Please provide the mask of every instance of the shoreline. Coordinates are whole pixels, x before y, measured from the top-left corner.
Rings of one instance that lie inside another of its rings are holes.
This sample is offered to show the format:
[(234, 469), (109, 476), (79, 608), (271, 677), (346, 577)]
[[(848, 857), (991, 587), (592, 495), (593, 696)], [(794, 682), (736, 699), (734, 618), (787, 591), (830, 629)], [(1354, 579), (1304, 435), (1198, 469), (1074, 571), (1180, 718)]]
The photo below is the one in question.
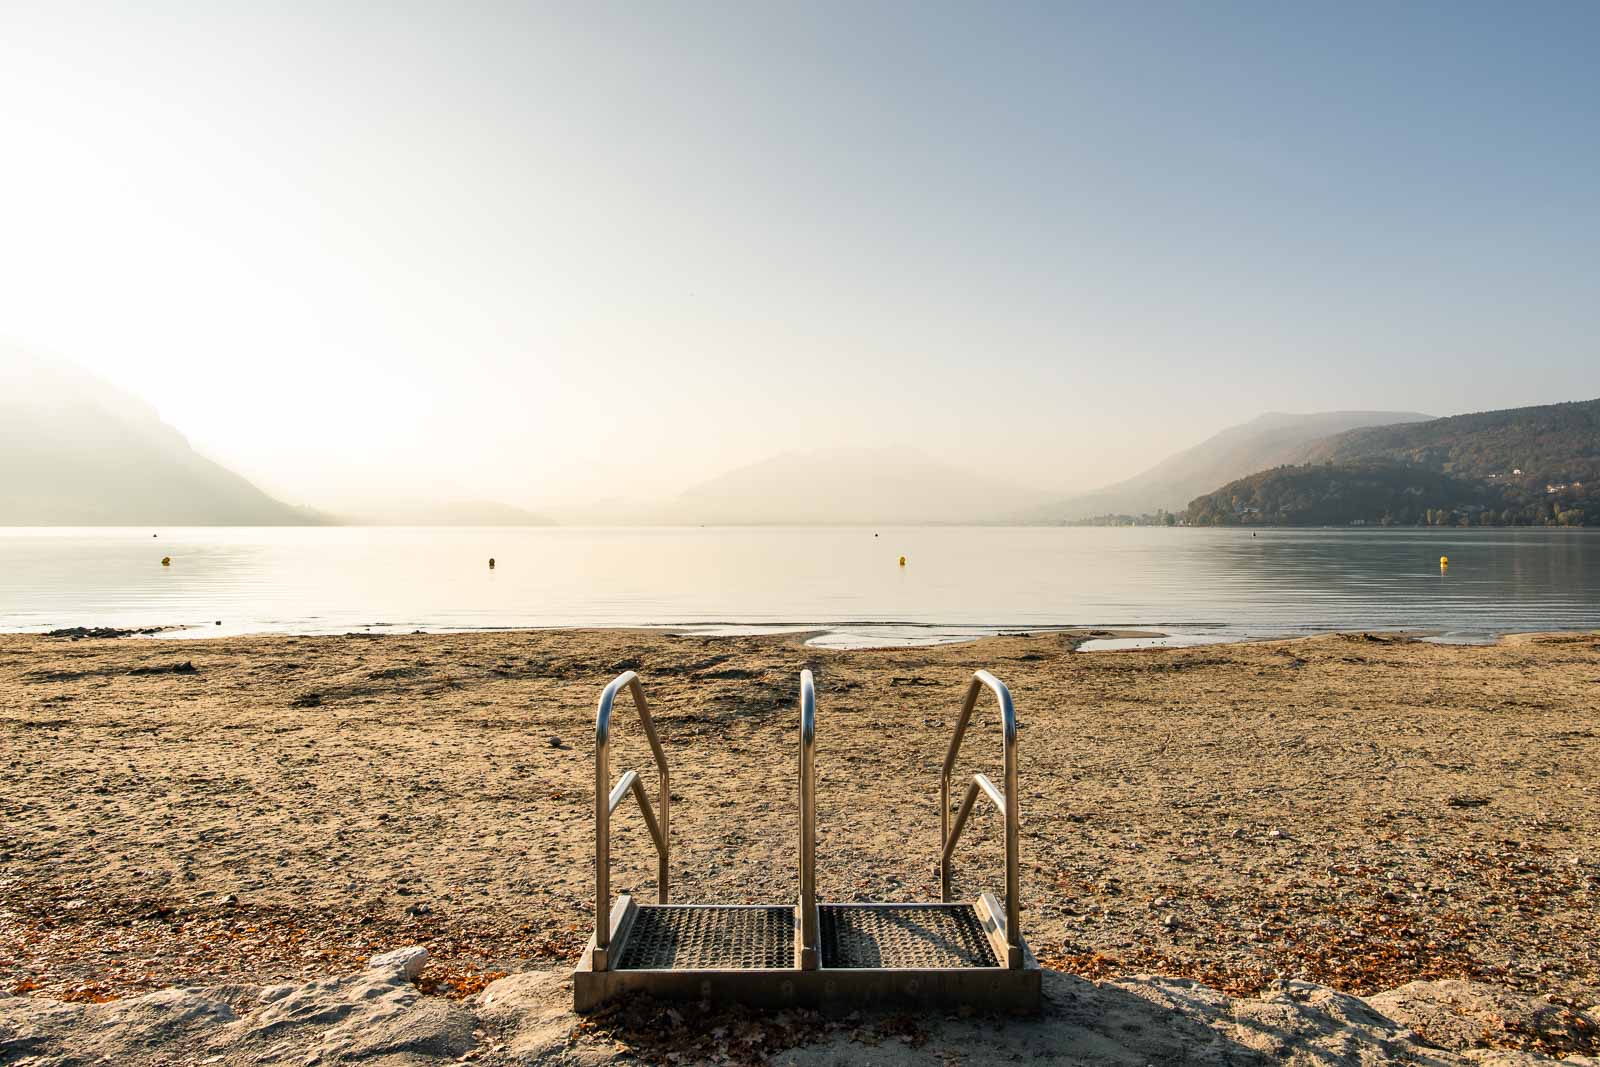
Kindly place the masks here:
[[(1050, 636), (1076, 641), (1075, 651), (1086, 652), (1192, 648), (1317, 639), (1342, 634), (1365, 633), (1445, 645), (1492, 646), (1517, 637), (1600, 634), (1600, 628), (1451, 630), (1422, 628), (1340, 627), (1304, 632), (1224, 633), (1226, 624), (997, 625), (894, 622), (839, 623), (754, 623), (700, 622), (602, 626), (584, 625), (455, 627), (433, 629), (412, 624), (376, 625), (358, 629), (302, 630), (252, 630), (218, 633), (203, 624), (157, 624), (127, 627), (86, 625), (0, 630), (0, 641), (8, 637), (38, 637), (76, 641), (131, 638), (189, 643), (255, 638), (387, 637), (421, 635), (441, 637), (504, 634), (548, 634), (601, 632), (703, 638), (798, 638), (805, 647), (846, 651), (963, 646), (995, 638)], [(866, 634), (882, 630), (946, 632), (927, 640)]]

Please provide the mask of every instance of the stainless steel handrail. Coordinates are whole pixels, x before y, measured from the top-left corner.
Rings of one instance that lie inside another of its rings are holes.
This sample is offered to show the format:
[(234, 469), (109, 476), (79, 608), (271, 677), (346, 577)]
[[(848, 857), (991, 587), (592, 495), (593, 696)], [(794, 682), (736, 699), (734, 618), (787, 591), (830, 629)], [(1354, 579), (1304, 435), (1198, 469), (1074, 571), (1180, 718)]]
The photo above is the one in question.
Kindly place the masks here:
[(801, 670), (799, 767), (800, 839), (800, 924), (799, 967), (810, 970), (817, 968), (818, 953), (815, 872), (816, 815), (815, 750), (815, 690), (811, 670)]
[[(639, 804), (658, 855), (658, 899), (661, 904), (669, 903), (670, 789), (668, 766), (637, 673), (627, 670), (605, 688), (598, 702), (595, 737), (596, 742), (595, 775), (596, 863), (595, 948), (592, 958), (593, 970), (608, 970), (608, 952), (610, 936), (610, 816), (625, 795), (631, 791)], [(655, 760), (659, 778), (659, 820), (652, 811), (647, 794), (635, 770), (628, 770), (613, 790), (610, 779), (610, 720), (615, 697), (625, 687), (630, 691)]]
[[(1007, 967), (1014, 969), (1022, 967), (1023, 955), (1020, 927), (1019, 816), (1018, 810), (1017, 731), (1014, 707), (1007, 687), (987, 671), (978, 670), (970, 682), (941, 773), (941, 846), (940, 869), (941, 901), (951, 901), (951, 860), (955, 846), (980, 791), (986, 794), (1000, 810), (1005, 823), (1006, 936), (1008, 951)], [(975, 775), (964, 797), (953, 827), (951, 823), (950, 782), (953, 770), (980, 692), (983, 687), (990, 689), (998, 701), (1003, 726), (1003, 792), (984, 775)]]

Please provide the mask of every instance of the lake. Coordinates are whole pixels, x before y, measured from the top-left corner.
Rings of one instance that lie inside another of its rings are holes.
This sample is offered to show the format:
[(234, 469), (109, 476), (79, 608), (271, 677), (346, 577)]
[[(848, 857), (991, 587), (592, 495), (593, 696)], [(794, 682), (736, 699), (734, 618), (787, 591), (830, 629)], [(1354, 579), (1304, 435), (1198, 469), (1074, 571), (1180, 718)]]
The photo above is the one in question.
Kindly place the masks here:
[(70, 626), (175, 626), (172, 637), (268, 632), (322, 633), (570, 626), (672, 625), (714, 632), (815, 628), (828, 645), (910, 644), (954, 640), (1004, 630), (1083, 625), (1146, 627), (1172, 632), (1178, 642), (1305, 634), (1340, 629), (1417, 629), (1451, 640), (1483, 640), (1503, 631), (1600, 628), (1600, 531), (1529, 529), (1438, 530), (1105, 528), (300, 528), (78, 529), (0, 528), (0, 631), (35, 631)]

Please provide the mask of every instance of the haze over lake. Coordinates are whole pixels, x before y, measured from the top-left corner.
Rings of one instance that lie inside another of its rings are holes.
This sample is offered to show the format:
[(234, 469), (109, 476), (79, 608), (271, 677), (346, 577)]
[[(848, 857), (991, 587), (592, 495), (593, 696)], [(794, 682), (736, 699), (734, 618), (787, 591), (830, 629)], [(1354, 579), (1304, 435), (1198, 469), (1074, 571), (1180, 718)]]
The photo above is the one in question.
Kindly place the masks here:
[(1187, 640), (1304, 634), (1339, 629), (1419, 629), (1470, 641), (1509, 631), (1600, 627), (1600, 536), (1591, 531), (1522, 530), (1153, 529), (910, 527), (888, 528), (290, 528), (0, 529), (0, 630), (43, 630), (73, 626), (184, 626), (169, 637), (263, 632), (324, 633), (569, 626), (803, 627), (825, 629), (824, 644), (905, 643), (958, 639), (1004, 629), (1055, 626), (1135, 626), (1167, 630)]

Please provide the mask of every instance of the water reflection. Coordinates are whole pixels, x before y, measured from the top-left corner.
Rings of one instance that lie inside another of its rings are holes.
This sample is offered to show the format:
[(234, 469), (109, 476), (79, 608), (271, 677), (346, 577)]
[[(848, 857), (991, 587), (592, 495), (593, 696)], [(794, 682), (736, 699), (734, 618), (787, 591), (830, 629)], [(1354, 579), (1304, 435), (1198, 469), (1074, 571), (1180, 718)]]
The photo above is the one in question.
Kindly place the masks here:
[(833, 645), (954, 640), (1001, 629), (1051, 626), (1144, 626), (1214, 637), (1273, 636), (1341, 629), (1417, 629), (1471, 637), (1512, 630), (1600, 627), (1600, 532), (1546, 530), (1265, 530), (966, 528), (478, 529), (291, 528), (162, 530), (156, 540), (149, 530), (0, 530), (0, 629), (38, 629), (74, 625), (188, 625), (187, 634), (673, 624), (718, 629), (822, 627)]

